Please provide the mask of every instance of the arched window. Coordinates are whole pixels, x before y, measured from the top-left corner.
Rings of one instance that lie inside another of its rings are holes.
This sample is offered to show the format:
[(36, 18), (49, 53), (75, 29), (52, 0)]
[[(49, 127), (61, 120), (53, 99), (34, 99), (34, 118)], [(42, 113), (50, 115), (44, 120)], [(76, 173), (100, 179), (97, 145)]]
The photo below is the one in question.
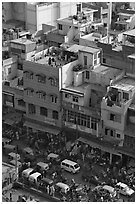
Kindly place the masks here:
[(43, 74), (36, 74), (37, 78), (37, 81), (40, 83), (46, 83), (46, 76)]
[(56, 77), (49, 77), (50, 82), (51, 86), (56, 86), (57, 88), (58, 83), (58, 79), (57, 81)]
[(42, 91), (37, 91), (36, 93), (38, 97), (38, 98), (46, 100), (46, 92)]
[(25, 74), (25, 78), (28, 79), (33, 79), (33, 72), (29, 70), (27, 70), (23, 72)]
[(58, 98), (56, 94), (51, 94), (50, 96), (52, 104), (53, 103), (57, 103), (57, 98)]
[(33, 96), (34, 92), (34, 89), (32, 88), (26, 87), (28, 88), (24, 88), (24, 90), (28, 96)]

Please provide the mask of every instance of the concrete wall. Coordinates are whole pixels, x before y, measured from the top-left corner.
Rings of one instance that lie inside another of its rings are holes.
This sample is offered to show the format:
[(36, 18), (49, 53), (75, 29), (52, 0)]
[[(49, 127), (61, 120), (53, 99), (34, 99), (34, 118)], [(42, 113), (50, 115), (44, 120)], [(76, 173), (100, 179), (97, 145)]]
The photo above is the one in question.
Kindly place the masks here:
[[(17, 76), (17, 57), (11, 57), (13, 58), (9, 58), (5, 60), (3, 60), (3, 67), (2, 68), (4, 76), (3, 74), (4, 77), (4, 80), (10, 80), (15, 77)], [(9, 73), (9, 68), (11, 71), (11, 73)]]
[(26, 29), (32, 30), (36, 31), (37, 30), (37, 26), (36, 11), (36, 5), (31, 4), (27, 4), (26, 7)]
[[(24, 70), (26, 70), (28, 69), (34, 73), (33, 79), (26, 79), (24, 73), (24, 87), (27, 88), (27, 87), (32, 88), (34, 89), (34, 93), (33, 96), (28, 96), (26, 93), (26, 91), (24, 91), (24, 99), (27, 104), (26, 107), (27, 117), (40, 121), (43, 121), (52, 124), (50, 123), (54, 123), (53, 125), (59, 126), (60, 128), (61, 124), (61, 120), (60, 103), (61, 103), (60, 99), (59, 86), (55, 87), (56, 86), (51, 86), (50, 82), (49, 77), (56, 77), (59, 82), (59, 70), (56, 68), (51, 67), (51, 66), (39, 64), (34, 62), (25, 61), (24, 64)], [(36, 114), (32, 115), (31, 116), (28, 112), (28, 103), (31, 103), (35, 105), (36, 107)], [(39, 74), (37, 73), (41, 73), (45, 75), (46, 77), (46, 82), (45, 84), (41, 83), (38, 83), (36, 74)], [(45, 120), (45, 117), (40, 115), (39, 113), (40, 109), (40, 107), (46, 107), (48, 110), (49, 114), (47, 118)], [(46, 92), (46, 100), (45, 100), (38, 98), (37, 94), (35, 93), (39, 90), (43, 90), (42, 91)], [(58, 111), (59, 115), (59, 119), (58, 120), (54, 120), (52, 117), (52, 111), (54, 110)], [(51, 100), (50, 94), (55, 94), (57, 97), (57, 103), (52, 103)]]
[(1, 2), (3, 3), (3, 7), (2, 12), (4, 14), (4, 18), (6, 22), (7, 21), (13, 18), (12, 15), (12, 13), (11, 2)]
[[(129, 73), (134, 73), (135, 71), (133, 70), (133, 66), (131, 66), (131, 61), (130, 60), (129, 58), (128, 60), (128, 55), (135, 53), (135, 49), (134, 47), (126, 46), (123, 45), (123, 47), (122, 51), (120, 51), (112, 50), (112, 46), (110, 44), (108, 45), (109, 44), (98, 43), (98, 47), (102, 48), (103, 52), (103, 58), (106, 59), (106, 63), (105, 64), (110, 66), (124, 70)], [(130, 68), (130, 66), (131, 67), (131, 71)]]
[(77, 2), (62, 2), (58, 3), (60, 4), (60, 18), (65, 18), (72, 15), (75, 15), (77, 11), (77, 5), (76, 7)]
[(71, 85), (74, 80), (73, 74), (73, 70), (72, 70), (74, 66), (76, 66), (78, 64), (78, 60), (77, 60), (75, 61), (74, 61), (65, 65), (61, 68), (59, 69), (62, 69), (62, 79), (59, 81), (62, 81), (62, 88), (66, 88), (67, 86)]
[[(78, 97), (78, 102), (74, 102), (73, 99), (73, 95), (70, 94), (70, 97), (68, 98), (65, 97), (65, 93), (63, 93), (63, 101), (75, 104), (81, 106), (85, 105), (84, 104), (84, 97)], [(74, 95), (75, 95), (75, 94), (74, 93)], [(76, 94), (76, 96), (77, 96), (77, 95)]]
[(93, 54), (92, 53), (88, 53), (80, 51), (79, 52), (78, 56), (80, 64), (82, 64), (83, 68), (84, 66), (84, 56), (87, 56), (87, 67), (93, 66)]
[(13, 17), (16, 21), (17, 20), (25, 22), (26, 15), (25, 10), (26, 7), (25, 6), (26, 2), (13, 2), (11, 3), (12, 5), (12, 9)]
[(104, 121), (104, 125), (113, 129), (120, 130), (120, 131), (124, 131), (125, 117), (125, 116), (121, 114), (121, 122), (117, 122), (113, 121), (110, 120), (110, 113), (115, 114), (115, 112), (111, 112), (106, 110), (102, 110), (101, 112), (103, 121)]
[(74, 86), (78, 86), (84, 83), (84, 79), (83, 74), (85, 74), (81, 71), (77, 72), (73, 72), (74, 78)]

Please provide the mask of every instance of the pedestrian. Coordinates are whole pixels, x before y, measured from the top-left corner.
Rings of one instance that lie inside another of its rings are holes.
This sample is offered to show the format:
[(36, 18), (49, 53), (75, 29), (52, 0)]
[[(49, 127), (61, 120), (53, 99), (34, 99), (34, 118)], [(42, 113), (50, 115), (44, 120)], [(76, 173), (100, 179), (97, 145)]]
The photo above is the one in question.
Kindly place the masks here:
[(12, 202), (12, 192), (10, 192), (10, 202)]
[(47, 188), (47, 192), (49, 196), (50, 190), (50, 188), (48, 184)]
[(52, 186), (52, 195), (54, 198), (55, 194), (55, 188), (56, 187)]

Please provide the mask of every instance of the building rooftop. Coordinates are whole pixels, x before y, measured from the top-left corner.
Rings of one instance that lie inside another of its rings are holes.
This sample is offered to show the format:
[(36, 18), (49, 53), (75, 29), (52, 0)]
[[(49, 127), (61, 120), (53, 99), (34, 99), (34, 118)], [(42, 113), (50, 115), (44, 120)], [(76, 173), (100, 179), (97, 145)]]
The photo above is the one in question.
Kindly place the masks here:
[(101, 48), (96, 48), (88, 47), (80, 45), (75, 44), (73, 45), (66, 50), (72, 52), (77, 53), (79, 51), (87, 52), (91, 53), (95, 53), (101, 50), (99, 49)]
[(123, 79), (117, 81), (113, 83), (112, 87), (125, 91), (129, 91), (135, 88), (135, 80), (133, 78), (129, 77), (126, 77), (122, 78)]
[(12, 40), (10, 41), (14, 43), (27, 45), (30, 44), (34, 44), (35, 42), (27, 39), (25, 38), (17, 38), (19, 39)]
[(60, 22), (64, 24), (65, 25), (80, 25), (80, 26), (85, 24), (87, 23), (91, 23), (90, 14), (98, 11), (98, 10), (86, 8), (82, 8), (82, 12), (76, 15), (67, 17), (68, 18), (61, 18), (57, 19), (58, 24)]
[(135, 36), (135, 29), (130, 30), (126, 31), (122, 34), (124, 35), (128, 35), (136, 37)]
[(115, 74), (118, 75), (116, 74), (121, 73), (121, 70), (120, 70), (116, 68), (109, 67), (104, 65), (101, 65), (92, 70), (92, 72), (99, 73), (103, 75), (108, 75), (106, 74), (113, 73), (115, 76)]
[(80, 95), (82, 93), (84, 96), (86, 88), (89, 86), (89, 83), (83, 83), (82, 85), (76, 86), (71, 85), (65, 88), (67, 90), (71, 92), (78, 92)]

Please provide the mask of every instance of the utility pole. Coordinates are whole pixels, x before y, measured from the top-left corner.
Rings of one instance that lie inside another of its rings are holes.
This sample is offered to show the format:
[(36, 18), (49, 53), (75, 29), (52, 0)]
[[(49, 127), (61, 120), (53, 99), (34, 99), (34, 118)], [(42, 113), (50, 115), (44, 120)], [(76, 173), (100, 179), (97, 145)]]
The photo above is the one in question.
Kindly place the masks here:
[(112, 2), (109, 2), (108, 5), (108, 10), (109, 8), (108, 15), (108, 21), (107, 30), (108, 44), (110, 43), (110, 39), (109, 32), (111, 27), (112, 13)]

